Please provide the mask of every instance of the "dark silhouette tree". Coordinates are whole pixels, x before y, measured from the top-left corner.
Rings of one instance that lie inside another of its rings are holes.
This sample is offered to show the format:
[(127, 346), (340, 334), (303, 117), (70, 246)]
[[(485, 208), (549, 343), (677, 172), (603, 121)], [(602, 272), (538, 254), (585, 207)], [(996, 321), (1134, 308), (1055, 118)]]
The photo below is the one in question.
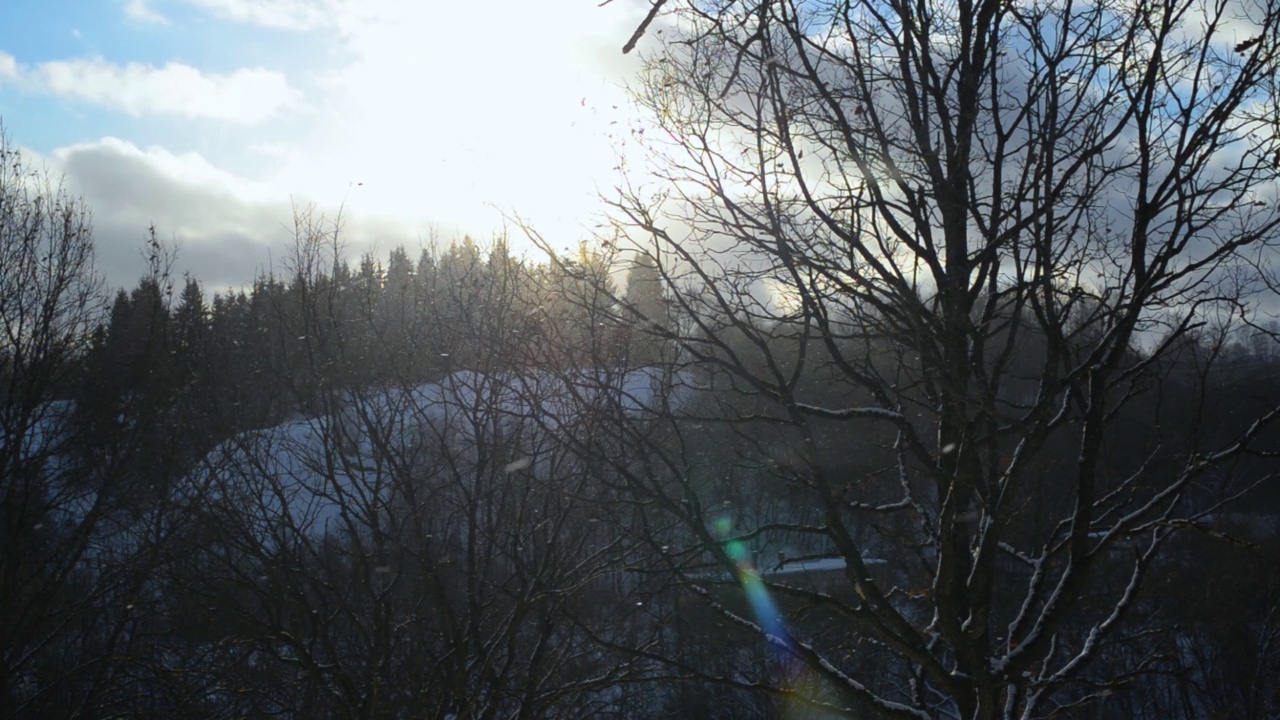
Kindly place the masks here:
[[(1227, 333), (1198, 332), (1256, 317), (1266, 289), (1258, 272), (1280, 239), (1280, 210), (1272, 192), (1280, 174), (1276, 84), (1280, 55), (1280, 5), (1265, 0), (1244, 5), (1188, 1), (1072, 4), (1043, 2), (655, 2), (670, 24), (635, 94), (656, 127), (645, 136), (653, 179), (622, 185), (610, 238), (622, 235), (664, 262), (664, 291), (679, 317), (681, 358), (715, 395), (714, 411), (669, 421), (674, 434), (693, 438), (698, 422), (720, 421), (743, 441), (734, 461), (718, 468), (729, 486), (770, 479), (795, 497), (789, 517), (764, 518), (721, 502), (718, 486), (699, 481), (692, 445), (623, 434), (652, 460), (616, 463), (656, 528), (678, 519), (687, 535), (671, 551), (716, 561), (749, 589), (769, 588), (778, 603), (749, 610), (709, 591), (706, 572), (683, 575), (732, 627), (754, 628), (779, 655), (773, 667), (702, 670), (702, 677), (860, 717), (1039, 717), (1115, 694), (1159, 654), (1153, 645), (1125, 657), (1108, 649), (1146, 628), (1140, 590), (1173, 537), (1224, 501), (1275, 474), (1274, 461), (1237, 462), (1275, 452), (1273, 403), (1235, 424), (1218, 424), (1202, 403), (1222, 387), (1217, 372), (1175, 373), (1174, 351), (1194, 335), (1210, 368), (1220, 361)], [(797, 548), (839, 570), (839, 593), (769, 575), (741, 549)]]
[(664, 295), (664, 281), (656, 259), (648, 254), (636, 253), (627, 275), (625, 302), (633, 318), (629, 331), (627, 356), (629, 363), (634, 366), (669, 364), (675, 360), (674, 350), (671, 339), (675, 330), (672, 308)]
[(105, 661), (120, 644), (128, 619), (116, 610), (137, 586), (129, 552), (112, 553), (107, 521), (117, 506), (117, 475), (112, 467), (97, 467), (77, 462), (77, 448), (85, 439), (73, 419), (71, 399), (80, 362), (104, 309), (101, 284), (95, 269), (88, 209), (42, 172), (33, 167), (0, 130), (0, 613), (5, 619), (0, 631), (0, 717), (73, 716), (95, 706), (113, 687)]

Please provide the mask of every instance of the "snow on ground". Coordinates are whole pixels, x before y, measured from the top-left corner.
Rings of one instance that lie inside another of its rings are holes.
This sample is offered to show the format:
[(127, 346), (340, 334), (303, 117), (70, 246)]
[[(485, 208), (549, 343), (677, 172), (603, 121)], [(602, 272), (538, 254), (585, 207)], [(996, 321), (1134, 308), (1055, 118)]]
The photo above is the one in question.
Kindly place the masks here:
[(187, 480), (189, 499), (200, 502), (233, 502), (264, 537), (280, 527), (315, 534), (355, 530), (378, 521), (375, 516), (393, 505), (401, 471), (387, 460), (409, 460), (413, 465), (430, 464), (446, 451), (454, 469), (479, 466), (478, 447), (503, 456), (483, 458), (506, 472), (527, 471), (545, 474), (550, 468), (539, 460), (552, 443), (552, 435), (575, 432), (599, 421), (600, 412), (619, 412), (638, 421), (669, 406), (683, 406), (695, 391), (685, 377), (668, 375), (656, 367), (628, 371), (604, 370), (584, 371), (571, 378), (539, 373), (494, 375), (462, 370), (437, 382), (410, 387), (346, 393), (343, 407), (332, 415), (295, 420), (274, 427), (242, 433), (216, 447)]

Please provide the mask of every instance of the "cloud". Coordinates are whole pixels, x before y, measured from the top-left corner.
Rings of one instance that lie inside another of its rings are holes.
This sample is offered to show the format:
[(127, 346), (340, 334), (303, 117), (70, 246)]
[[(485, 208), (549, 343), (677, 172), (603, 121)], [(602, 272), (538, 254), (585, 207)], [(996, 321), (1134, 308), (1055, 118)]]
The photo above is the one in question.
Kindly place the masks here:
[(163, 16), (150, 7), (147, 0), (127, 0), (124, 9), (125, 15), (130, 19), (145, 24), (168, 25), (169, 21)]
[(344, 14), (345, 3), (340, 0), (186, 0), (189, 4), (222, 18), (236, 22), (280, 29), (303, 31), (337, 24), (339, 17)]
[[(189, 271), (210, 290), (239, 288), (263, 271), (283, 271), (282, 261), (290, 247), (294, 202), (303, 207), (309, 204), (303, 197), (295, 200), (216, 167), (196, 153), (175, 154), (157, 147), (143, 149), (115, 137), (54, 150), (51, 164), (55, 172), (63, 174), (68, 191), (83, 198), (93, 212), (94, 235), (100, 267), (112, 287), (131, 287), (144, 269), (140, 254), (149, 226), (154, 226), (162, 240), (176, 240), (179, 246), (177, 272)], [(394, 218), (350, 214), (344, 224), (343, 239), (353, 257), (371, 249), (416, 244), (416, 229)], [(338, 209), (321, 207), (317, 210), (332, 217)]]
[(208, 119), (247, 124), (259, 123), (294, 105), (300, 96), (280, 73), (260, 68), (240, 69), (228, 74), (208, 74), (188, 65), (172, 62), (159, 67), (140, 63), (118, 65), (101, 58), (48, 61), (25, 70), (17, 69), (22, 78), (37, 90), (123, 111), (134, 116), (156, 114)]
[(148, 227), (154, 225), (162, 239), (176, 238), (181, 244), (180, 265), (196, 268), (198, 278), (211, 287), (243, 283), (268, 262), (267, 239), (289, 213), (286, 203), (259, 202), (234, 188), (235, 178), (220, 172), (196, 154), (176, 155), (159, 148), (142, 149), (112, 137), (68, 147), (53, 152), (54, 167), (64, 175), (68, 190), (81, 197), (93, 209), (95, 237), (100, 266), (113, 286), (131, 286), (143, 269), (139, 255)]
[(17, 79), (19, 72), (17, 63), (14, 57), (3, 52), (0, 52), (0, 80), (10, 80)]

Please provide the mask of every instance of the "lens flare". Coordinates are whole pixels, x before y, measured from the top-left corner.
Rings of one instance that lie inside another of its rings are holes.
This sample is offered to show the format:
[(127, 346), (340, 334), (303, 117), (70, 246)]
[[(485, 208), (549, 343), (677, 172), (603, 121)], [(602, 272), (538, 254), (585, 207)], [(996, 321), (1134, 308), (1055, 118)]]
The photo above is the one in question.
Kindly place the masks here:
[[(713, 525), (724, 542), (724, 550), (737, 568), (737, 577), (757, 622), (769, 643), (777, 654), (783, 688), (795, 689), (811, 683), (804, 682), (805, 668), (795, 655), (792, 637), (786, 628), (781, 615), (758, 570), (754, 567), (751, 550), (741, 540), (729, 538), (733, 523), (728, 516), (722, 516)], [(798, 708), (792, 707), (790, 702), (785, 702), (782, 709), (783, 717), (791, 717)]]
[(746, 597), (759, 624), (764, 631), (786, 642), (787, 635), (780, 614), (759, 573), (753, 566), (750, 552), (743, 542), (736, 540), (730, 540), (725, 545), (725, 551), (738, 568), (738, 577)]

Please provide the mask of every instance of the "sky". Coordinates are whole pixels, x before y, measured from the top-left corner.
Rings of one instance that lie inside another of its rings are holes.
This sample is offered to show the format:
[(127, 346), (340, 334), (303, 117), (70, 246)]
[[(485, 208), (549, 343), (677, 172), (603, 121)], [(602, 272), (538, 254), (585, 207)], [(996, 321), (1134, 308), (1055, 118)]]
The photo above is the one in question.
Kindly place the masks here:
[(619, 51), (648, 8), (646, 0), (537, 0), (6, 0), (0, 12), (0, 118), (10, 139), (91, 206), (100, 267), (111, 286), (132, 286), (144, 268), (140, 252), (151, 224), (162, 239), (178, 244), (178, 271), (191, 270), (210, 290), (239, 287), (263, 270), (279, 269), (291, 243), (294, 208), (312, 208), (331, 217), (341, 208), (351, 253), (474, 236), (482, 241), (502, 230), (505, 212), (526, 218), (554, 243), (569, 246), (586, 237), (599, 208), (598, 192), (611, 187), (625, 130), (632, 121), (623, 85), (640, 68), (637, 56)]

